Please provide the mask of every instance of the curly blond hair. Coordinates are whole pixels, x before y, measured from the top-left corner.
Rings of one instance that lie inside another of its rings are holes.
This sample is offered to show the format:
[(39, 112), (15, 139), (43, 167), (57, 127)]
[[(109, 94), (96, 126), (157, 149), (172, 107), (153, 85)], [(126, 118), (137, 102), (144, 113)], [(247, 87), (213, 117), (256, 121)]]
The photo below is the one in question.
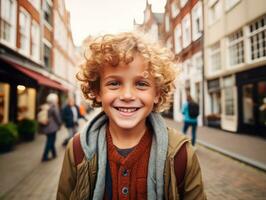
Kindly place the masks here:
[(174, 88), (174, 81), (176, 77), (176, 71), (174, 67), (174, 56), (169, 50), (156, 43), (149, 42), (149, 41), (145, 36), (138, 33), (130, 32), (113, 35), (109, 34), (95, 38), (85, 45), (85, 51), (84, 56), (85, 60), (83, 64), (81, 64), (81, 68), (77, 75), (77, 79), (81, 82), (81, 89), (85, 98), (91, 101), (93, 107), (100, 107), (101, 103), (96, 101), (96, 94), (99, 94), (100, 86), (100, 69), (107, 65), (116, 66), (121, 62), (128, 64), (133, 61), (134, 54), (138, 53), (143, 56), (144, 60), (148, 62), (148, 70), (155, 80), (156, 88), (159, 94), (159, 101), (154, 106), (153, 111), (157, 112), (161, 112), (169, 108)]

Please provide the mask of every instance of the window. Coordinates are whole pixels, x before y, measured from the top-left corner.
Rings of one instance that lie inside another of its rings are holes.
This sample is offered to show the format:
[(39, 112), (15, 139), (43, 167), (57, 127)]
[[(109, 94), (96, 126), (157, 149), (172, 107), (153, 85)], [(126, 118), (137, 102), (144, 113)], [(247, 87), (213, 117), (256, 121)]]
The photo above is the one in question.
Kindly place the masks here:
[(199, 53), (194, 54), (193, 59), (193, 66), (195, 70), (196, 75), (197, 74), (201, 74), (203, 65), (202, 58), (202, 52), (197, 52)]
[(22, 8), (20, 9), (19, 20), (19, 25), (20, 43), (20, 48), (24, 53), (29, 54), (30, 46), (30, 17), (28, 13)]
[(0, 82), (0, 124), (5, 123), (9, 122), (8, 121), (9, 106), (10, 98), (9, 100), (10, 92), (10, 88), (9, 84), (3, 83)]
[(54, 39), (63, 49), (67, 49), (67, 42), (66, 42), (68, 38), (67, 34), (67, 30), (65, 25), (63, 21), (57, 12), (56, 14), (55, 12), (54, 19), (54, 32), (53, 30), (54, 35)]
[(225, 7), (226, 11), (227, 11), (237, 4), (237, 3), (241, 1), (239, 0), (226, 0), (225, 3)]
[(37, 22), (33, 21), (32, 23), (31, 32), (32, 40), (31, 44), (32, 56), (34, 59), (39, 61), (40, 57), (40, 30), (39, 26)]
[(193, 41), (197, 40), (201, 35), (203, 33), (201, 33), (203, 28), (202, 15), (202, 4), (200, 0), (193, 8), (192, 11), (192, 31), (193, 31), (192, 33)]
[(184, 48), (188, 46), (190, 44), (191, 40), (191, 33), (190, 18), (190, 14), (188, 14), (183, 18), (182, 22), (182, 26), (183, 38), (183, 46)]
[(209, 26), (210, 25), (214, 23), (221, 17), (222, 13), (222, 9), (221, 0), (217, 0), (215, 1), (214, 2), (214, 3), (210, 5), (208, 13), (209, 22)]
[(51, 25), (52, 25), (52, 4), (50, 0), (45, 0), (44, 3), (44, 18), (47, 23)]
[(0, 0), (1, 8), (0, 15), (1, 13), (0, 20), (1, 24), (0, 31), (1, 29), (0, 36), (1, 40), (2, 40), (12, 45), (13, 46), (15, 46), (16, 38), (16, 15), (17, 17), (16, 10), (16, 1), (14, 0), (2, 0), (1, 2)]
[(40, 10), (40, 0), (29, 0), (34, 7), (38, 10)]
[(178, 7), (177, 6), (176, 2), (173, 1), (171, 5), (171, 10), (172, 18), (174, 18), (178, 15), (180, 11)]
[(229, 65), (231, 66), (243, 63), (244, 61), (244, 42), (243, 31), (241, 30), (231, 34), (228, 38), (228, 49), (229, 49), (228, 53), (229, 61)]
[(211, 72), (215, 72), (221, 69), (221, 57), (220, 46), (220, 42), (217, 42), (217, 43), (211, 46), (210, 49), (210, 66), (209, 68)]
[(181, 42), (182, 39), (181, 34), (181, 26), (179, 23), (175, 28), (174, 33), (175, 31), (174, 35), (175, 45), (175, 53), (179, 53), (182, 49)]
[(188, 0), (180, 0), (180, 6), (183, 7), (184, 7)]
[(170, 22), (169, 19), (170, 21), (169, 16), (167, 13), (165, 16), (165, 31), (168, 32), (170, 31)]
[(51, 69), (51, 49), (48, 45), (44, 44), (44, 64), (46, 68)]
[(232, 76), (224, 78), (223, 85), (224, 83), (224, 91), (225, 107), (225, 115), (234, 115), (235, 111), (234, 113), (234, 89), (233, 91), (234, 80)]
[(250, 58), (252, 61), (255, 60), (266, 57), (266, 16), (265, 14), (264, 16), (249, 25), (249, 40), (250, 54)]
[(18, 85), (17, 88), (17, 120), (19, 121), (25, 119), (34, 119), (35, 117), (35, 104), (36, 94), (36, 90), (32, 88), (28, 88), (23, 85)]

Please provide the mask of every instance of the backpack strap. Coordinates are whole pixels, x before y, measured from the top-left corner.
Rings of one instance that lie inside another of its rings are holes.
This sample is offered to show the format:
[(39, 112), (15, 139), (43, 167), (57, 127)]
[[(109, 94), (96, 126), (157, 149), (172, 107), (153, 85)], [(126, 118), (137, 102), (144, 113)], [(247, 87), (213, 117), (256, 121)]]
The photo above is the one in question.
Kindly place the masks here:
[(174, 161), (174, 166), (175, 174), (177, 182), (179, 195), (181, 200), (184, 198), (184, 181), (186, 170), (187, 162), (187, 158), (186, 141), (181, 147), (175, 156)]
[(73, 150), (74, 156), (75, 166), (76, 166), (81, 163), (84, 157), (84, 155), (85, 155), (80, 142), (80, 134), (78, 133), (74, 135), (73, 140)]

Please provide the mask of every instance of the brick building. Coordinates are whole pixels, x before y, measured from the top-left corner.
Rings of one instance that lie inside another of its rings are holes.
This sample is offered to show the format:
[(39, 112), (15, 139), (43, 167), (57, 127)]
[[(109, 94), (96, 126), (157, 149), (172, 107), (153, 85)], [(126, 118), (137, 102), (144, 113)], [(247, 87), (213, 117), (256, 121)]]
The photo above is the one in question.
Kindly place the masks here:
[[(57, 50), (60, 48), (57, 41), (58, 36), (57, 26), (55, 17), (59, 11), (58, 10), (57, 1), (45, 0), (0, 0), (0, 59), (0, 123), (5, 123), (11, 121), (15, 122), (24, 118), (34, 119), (39, 105), (44, 102), (48, 93), (55, 92), (59, 94), (61, 101), (70, 92), (75, 91), (75, 82), (70, 75), (74, 73), (75, 69), (75, 48), (73, 44), (69, 23), (69, 16), (64, 6), (61, 8), (64, 28), (59, 31), (61, 35), (65, 35), (65, 42), (67, 46), (64, 46), (60, 52), (63, 56), (59, 58), (61, 62), (58, 62)], [(59, 1), (60, 3), (65, 1)]]

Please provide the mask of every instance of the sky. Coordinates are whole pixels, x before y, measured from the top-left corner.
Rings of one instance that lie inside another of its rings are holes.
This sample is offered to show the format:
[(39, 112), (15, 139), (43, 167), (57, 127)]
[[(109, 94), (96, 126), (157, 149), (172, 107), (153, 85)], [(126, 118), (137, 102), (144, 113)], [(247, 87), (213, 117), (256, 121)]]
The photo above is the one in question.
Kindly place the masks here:
[[(126, 31), (129, 31), (133, 29), (133, 20), (135, 19), (138, 24), (143, 22), (145, 6), (146, 6), (146, 0), (65, 0), (67, 10), (70, 11), (70, 20), (73, 38), (75, 45), (79, 46), (86, 37), (90, 35), (97, 35), (107, 33), (114, 33)], [(152, 8), (153, 12), (164, 12), (164, 7), (166, 0), (149, 0), (149, 3), (152, 4)]]

